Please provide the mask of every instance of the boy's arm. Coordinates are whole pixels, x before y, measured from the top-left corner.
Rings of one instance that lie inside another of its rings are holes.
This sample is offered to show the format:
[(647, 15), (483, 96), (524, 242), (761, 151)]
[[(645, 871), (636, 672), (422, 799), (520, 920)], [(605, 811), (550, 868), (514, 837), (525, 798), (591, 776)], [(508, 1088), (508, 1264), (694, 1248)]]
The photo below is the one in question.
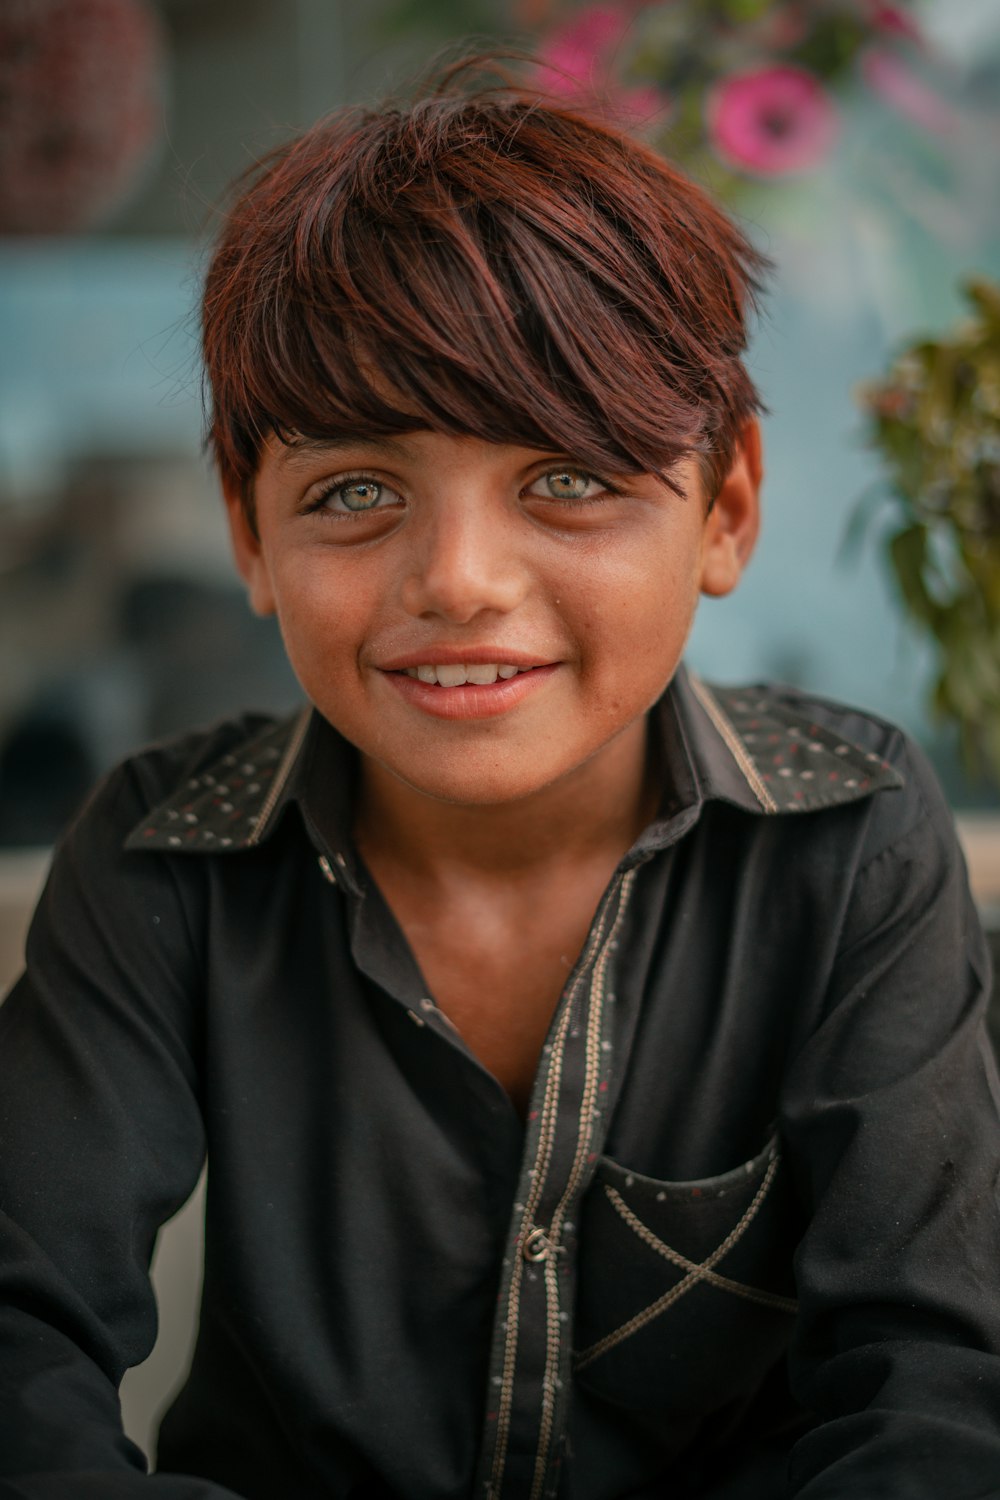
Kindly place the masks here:
[(164, 1500), (223, 1500), (230, 1493), (204, 1481), (176, 1476), (146, 1478), (144, 1456), (122, 1434), (117, 1389), (124, 1370), (147, 1356), (156, 1336), (156, 1310), (147, 1272), (157, 1227), (191, 1194), (205, 1153), (196, 1071), (199, 990), (197, 911), (188, 911), (167, 859), (123, 854), (121, 840), (149, 804), (128, 766), (108, 780), (60, 848), (29, 935), (26, 974), (0, 1009), (0, 1500), (129, 1500), (158, 1495)]
[(795, 1393), (821, 1423), (795, 1446), (791, 1466), (792, 1493), (800, 1500), (838, 1500), (883, 1494), (897, 1500), (975, 1500), (1000, 1493), (1000, 1127), (997, 1076), (983, 1024), (990, 966), (949, 816), (932, 776), (917, 753), (906, 771), (908, 790), (877, 798), (866, 858), (855, 880), (824, 1019), (801, 1051), (790, 1076), (783, 1123), (790, 1158), (812, 1220), (797, 1255), (801, 1317), (791, 1365)]

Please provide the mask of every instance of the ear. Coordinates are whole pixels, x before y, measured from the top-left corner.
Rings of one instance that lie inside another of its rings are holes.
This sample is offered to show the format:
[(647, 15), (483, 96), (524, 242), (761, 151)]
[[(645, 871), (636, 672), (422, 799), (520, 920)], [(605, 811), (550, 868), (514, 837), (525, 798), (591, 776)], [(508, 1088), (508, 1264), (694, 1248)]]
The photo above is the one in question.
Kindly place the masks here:
[(237, 568), (247, 588), (251, 609), (260, 616), (270, 616), (276, 614), (276, 605), (269, 571), (258, 536), (249, 519), (243, 496), (230, 492), (228, 488), (224, 492), (232, 550)]
[(705, 524), (702, 553), (701, 592), (711, 596), (724, 596), (734, 589), (754, 549), (760, 524), (759, 491), (763, 472), (760, 429), (757, 420), (751, 420), (743, 428), (732, 465), (719, 490)]

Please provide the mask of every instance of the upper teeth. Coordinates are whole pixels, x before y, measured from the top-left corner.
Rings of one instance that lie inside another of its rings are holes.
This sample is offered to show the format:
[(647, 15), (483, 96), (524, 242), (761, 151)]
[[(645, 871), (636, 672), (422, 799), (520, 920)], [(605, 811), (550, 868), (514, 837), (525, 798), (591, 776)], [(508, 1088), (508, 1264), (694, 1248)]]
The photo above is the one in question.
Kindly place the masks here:
[(406, 674), (425, 683), (451, 687), (471, 683), (477, 685), (491, 685), (499, 679), (508, 679), (529, 668), (522, 669), (510, 664), (483, 663), (422, 665), (405, 669)]

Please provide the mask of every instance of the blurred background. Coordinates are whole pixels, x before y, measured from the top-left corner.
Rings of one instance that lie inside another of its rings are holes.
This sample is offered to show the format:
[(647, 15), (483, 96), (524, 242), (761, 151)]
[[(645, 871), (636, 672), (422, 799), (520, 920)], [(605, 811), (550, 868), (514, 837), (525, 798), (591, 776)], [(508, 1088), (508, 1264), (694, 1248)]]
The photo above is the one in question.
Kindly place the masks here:
[[(995, 0), (600, 0), (365, 0), (3, 0), (0, 4), (0, 990), (16, 969), (23, 927), (53, 840), (97, 776), (142, 743), (247, 707), (287, 710), (299, 700), (272, 624), (249, 615), (227, 557), (217, 485), (202, 453), (196, 310), (201, 270), (227, 183), (330, 107), (374, 100), (403, 84), (444, 46), (520, 44), (539, 57), (538, 81), (556, 93), (598, 102), (721, 194), (777, 268), (749, 361), (767, 402), (765, 526), (757, 558), (737, 595), (702, 607), (688, 654), (696, 669), (723, 683), (771, 677), (854, 702), (906, 725), (928, 749), (957, 811), (986, 920), (1000, 926), (1000, 9)], [(145, 1443), (165, 1375), (183, 1361), (195, 1294), (192, 1250), (175, 1240), (161, 1251), (161, 1276), (181, 1286), (182, 1313), (165, 1327), (167, 1345), (125, 1393), (131, 1429)]]

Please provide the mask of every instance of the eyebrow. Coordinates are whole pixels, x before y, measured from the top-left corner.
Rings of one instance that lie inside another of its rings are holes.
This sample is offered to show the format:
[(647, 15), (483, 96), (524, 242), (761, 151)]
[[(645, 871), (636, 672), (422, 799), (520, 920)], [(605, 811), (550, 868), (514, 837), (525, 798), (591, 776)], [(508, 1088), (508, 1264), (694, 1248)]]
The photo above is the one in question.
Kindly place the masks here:
[(281, 468), (295, 470), (306, 467), (317, 459), (361, 448), (407, 459), (414, 458), (414, 449), (402, 439), (391, 435), (371, 437), (362, 434), (317, 438), (294, 434), (281, 443), (275, 454), (275, 461)]

